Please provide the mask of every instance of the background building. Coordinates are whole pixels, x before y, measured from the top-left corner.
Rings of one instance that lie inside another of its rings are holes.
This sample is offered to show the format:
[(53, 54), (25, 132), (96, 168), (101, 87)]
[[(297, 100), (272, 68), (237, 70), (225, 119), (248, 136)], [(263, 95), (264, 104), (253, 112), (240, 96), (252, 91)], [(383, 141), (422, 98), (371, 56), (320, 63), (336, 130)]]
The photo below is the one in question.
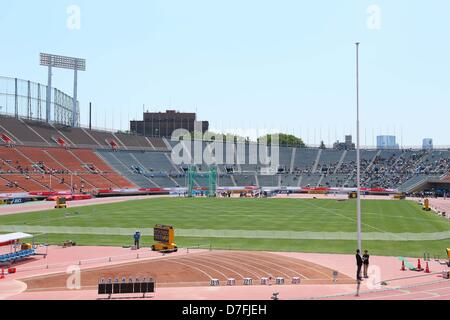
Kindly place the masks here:
[(338, 141), (333, 145), (333, 148), (339, 150), (355, 150), (356, 148), (356, 147), (352, 140), (352, 136), (351, 135), (347, 135), (345, 138), (345, 142), (342, 143)]
[(396, 141), (396, 136), (389, 136), (385, 135), (387, 136), (378, 136), (377, 139), (377, 148), (380, 149), (398, 149), (400, 148)]
[(194, 132), (196, 123), (199, 123), (203, 133), (209, 130), (209, 122), (205, 121), (199, 122), (197, 120), (197, 115), (194, 113), (181, 113), (173, 110), (169, 110), (164, 113), (144, 113), (143, 121), (130, 121), (130, 131), (136, 134), (153, 137), (161, 137), (170, 138), (175, 130), (180, 129), (184, 129), (190, 132)]
[(424, 140), (423, 138), (423, 149), (426, 150), (432, 150), (433, 148), (433, 139), (429, 138), (425, 138)]

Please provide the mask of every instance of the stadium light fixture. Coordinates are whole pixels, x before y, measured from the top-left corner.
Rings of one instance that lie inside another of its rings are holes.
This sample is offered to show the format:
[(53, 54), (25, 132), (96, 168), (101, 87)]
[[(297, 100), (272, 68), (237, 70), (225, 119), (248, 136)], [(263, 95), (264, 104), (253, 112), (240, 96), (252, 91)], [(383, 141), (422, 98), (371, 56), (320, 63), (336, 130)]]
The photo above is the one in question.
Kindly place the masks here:
[(51, 113), (51, 96), (52, 74), (52, 69), (53, 67), (57, 68), (74, 70), (74, 82), (73, 103), (72, 126), (75, 127), (77, 123), (76, 124), (77, 106), (77, 98), (78, 76), (78, 71), (86, 71), (86, 61), (85, 59), (69, 57), (44, 53), (40, 53), (40, 66), (48, 66), (48, 81), (46, 103), (46, 121), (49, 122)]
[(362, 253), (362, 227), (361, 206), (361, 180), (360, 143), (360, 110), (359, 87), (359, 47), (360, 43), (358, 41), (356, 44), (356, 95), (357, 117), (357, 226), (358, 248)]

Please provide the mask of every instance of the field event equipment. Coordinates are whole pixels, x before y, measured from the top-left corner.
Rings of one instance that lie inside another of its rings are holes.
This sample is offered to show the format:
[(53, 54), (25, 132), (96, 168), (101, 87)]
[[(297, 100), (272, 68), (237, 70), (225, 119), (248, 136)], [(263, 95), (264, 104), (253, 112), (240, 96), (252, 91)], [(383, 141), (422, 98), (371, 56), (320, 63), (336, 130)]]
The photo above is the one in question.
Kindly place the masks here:
[(138, 294), (143, 294), (143, 298), (145, 298), (145, 295), (149, 293), (155, 293), (156, 285), (154, 280), (150, 278), (142, 278), (144, 279), (137, 278), (135, 279), (131, 278), (129, 279), (123, 278), (120, 282), (118, 278), (113, 279), (111, 277), (107, 280), (103, 278), (99, 280), (98, 291), (98, 295), (108, 295), (109, 299), (111, 299), (112, 295)]
[[(405, 258), (401, 257), (399, 257), (399, 260), (402, 261), (402, 266), (404, 265), (408, 270), (413, 271), (422, 271), (424, 270), (419, 270), (410, 262)], [(419, 259), (419, 263), (420, 265), (420, 261)]]
[(177, 252), (178, 248), (174, 240), (175, 235), (175, 231), (172, 226), (156, 225), (154, 229), (154, 239), (157, 243), (152, 246), (152, 251), (156, 251), (166, 253)]
[(197, 172), (197, 168), (191, 165), (188, 170), (188, 197), (194, 197), (198, 192), (195, 188), (195, 178), (208, 178), (208, 185), (206, 190), (200, 192), (204, 194), (209, 197), (216, 197), (217, 193), (217, 168), (212, 167), (209, 173), (201, 173)]

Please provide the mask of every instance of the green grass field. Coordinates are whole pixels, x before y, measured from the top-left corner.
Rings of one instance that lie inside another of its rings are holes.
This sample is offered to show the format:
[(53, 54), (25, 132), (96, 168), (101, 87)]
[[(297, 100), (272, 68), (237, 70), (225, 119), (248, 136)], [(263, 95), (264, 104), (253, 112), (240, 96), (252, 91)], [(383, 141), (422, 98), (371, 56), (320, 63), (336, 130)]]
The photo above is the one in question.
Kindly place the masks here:
[[(34, 234), (39, 234), (39, 227), (46, 227), (45, 233), (36, 238), (41, 242), (58, 243), (70, 239), (80, 245), (131, 245), (133, 230), (151, 229), (155, 224), (173, 225), (181, 236), (176, 238), (179, 247), (194, 247), (198, 245), (210, 245), (218, 249), (231, 249), (341, 253), (353, 253), (357, 243), (352, 236), (356, 229), (356, 201), (277, 199), (197, 199), (161, 198), (148, 200), (132, 201), (116, 204), (101, 205), (14, 215), (0, 217), (0, 227), (31, 228)], [(434, 240), (422, 240), (423, 236), (433, 236), (437, 233), (450, 232), (450, 222), (422, 210), (416, 203), (408, 201), (400, 201), (369, 200), (363, 202), (363, 231), (368, 236), (386, 238), (364, 241), (364, 248), (378, 255), (422, 256), (424, 252), (443, 256), (446, 248), (450, 246), (450, 238)], [(89, 230), (89, 228), (113, 228), (113, 232), (121, 228), (126, 228), (125, 234), (115, 235), (108, 231), (105, 235), (101, 229)], [(152, 245), (152, 237), (144, 233), (143, 245)], [(411, 241), (405, 241), (404, 233), (413, 234)], [(268, 234), (267, 239), (262, 236), (251, 236), (264, 231)], [(311, 239), (298, 232), (307, 232), (314, 233)], [(202, 233), (195, 230), (208, 230), (209, 236)], [(224, 230), (228, 232), (228, 236), (220, 236)], [(278, 238), (279, 233), (270, 232), (282, 232), (285, 237)], [(344, 240), (340, 233), (347, 233)], [(291, 238), (290, 231), (295, 233)]]

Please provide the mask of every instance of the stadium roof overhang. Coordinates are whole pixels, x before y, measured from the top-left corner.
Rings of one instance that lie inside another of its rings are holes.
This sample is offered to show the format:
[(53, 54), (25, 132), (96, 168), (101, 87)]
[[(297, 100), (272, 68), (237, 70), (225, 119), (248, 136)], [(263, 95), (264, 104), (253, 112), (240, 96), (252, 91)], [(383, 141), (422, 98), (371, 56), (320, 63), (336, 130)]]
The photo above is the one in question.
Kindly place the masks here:
[(12, 241), (20, 240), (24, 239), (33, 238), (33, 236), (29, 234), (23, 233), (11, 233), (13, 234), (0, 235), (0, 244), (5, 243), (9, 243)]

